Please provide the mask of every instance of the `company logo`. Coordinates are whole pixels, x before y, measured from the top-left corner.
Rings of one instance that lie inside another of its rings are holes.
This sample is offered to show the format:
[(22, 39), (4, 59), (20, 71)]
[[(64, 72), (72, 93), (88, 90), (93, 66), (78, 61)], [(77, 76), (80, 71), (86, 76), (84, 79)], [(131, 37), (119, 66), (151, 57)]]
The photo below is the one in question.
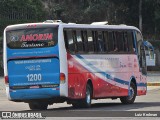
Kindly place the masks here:
[(26, 35), (22, 35), (20, 41), (35, 41), (48, 40), (52, 40), (53, 38), (53, 34), (51, 33), (47, 33), (45, 34), (32, 34)]
[(18, 36), (14, 36), (14, 35), (10, 37), (10, 40), (14, 42), (19, 40), (19, 37)]

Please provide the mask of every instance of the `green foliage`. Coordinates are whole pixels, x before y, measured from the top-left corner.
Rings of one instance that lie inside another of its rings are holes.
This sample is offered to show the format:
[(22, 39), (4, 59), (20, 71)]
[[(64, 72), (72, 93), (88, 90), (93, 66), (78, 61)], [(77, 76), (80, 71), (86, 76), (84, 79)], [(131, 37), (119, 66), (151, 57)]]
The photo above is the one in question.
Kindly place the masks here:
[[(47, 19), (59, 19), (67, 23), (69, 22), (89, 24), (96, 21), (108, 21), (110, 25), (111, 24), (125, 24), (134, 26), (138, 27), (139, 25), (139, 1), (141, 0), (0, 0), (0, 48), (2, 48), (2, 41), (3, 31), (5, 27), (9, 25), (16, 24), (34, 22), (39, 22), (43, 21)], [(142, 0), (142, 20), (143, 34), (145, 39), (153, 40), (151, 42), (155, 48), (156, 48), (160, 49), (160, 42), (155, 40), (160, 40), (160, 0)]]
[(41, 0), (0, 0), (0, 37), (1, 35), (2, 37), (1, 33), (2, 34), (5, 27), (12, 24), (17, 24), (29, 22), (34, 22), (43, 21), (44, 19), (45, 14)]
[(160, 51), (160, 41), (158, 40), (151, 40), (149, 41), (154, 47), (154, 49), (159, 49)]
[[(60, 19), (64, 22), (69, 23), (67, 22), (84, 23), (91, 23), (97, 21), (108, 21), (110, 25), (111, 24), (123, 24), (132, 25), (138, 27), (139, 25), (139, 0), (0, 0), (0, 33), (1, 35), (3, 30), (7, 25), (28, 22), (37, 22), (43, 21), (47, 19)], [(156, 39), (160, 39), (159, 35), (160, 33), (160, 0), (142, 0), (142, 14), (143, 22), (142, 20), (143, 29), (143, 33), (146, 38), (148, 38), (148, 36), (153, 36), (155, 40)]]

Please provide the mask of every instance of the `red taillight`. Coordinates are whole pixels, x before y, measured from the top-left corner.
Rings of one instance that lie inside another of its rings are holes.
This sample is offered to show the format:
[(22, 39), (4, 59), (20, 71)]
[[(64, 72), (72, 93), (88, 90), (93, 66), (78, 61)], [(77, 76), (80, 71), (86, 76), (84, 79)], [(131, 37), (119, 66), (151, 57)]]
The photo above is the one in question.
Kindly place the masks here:
[(65, 83), (65, 78), (66, 80), (65, 75), (64, 73), (60, 73), (60, 83)]
[(9, 82), (8, 76), (5, 76), (5, 84), (8, 84)]

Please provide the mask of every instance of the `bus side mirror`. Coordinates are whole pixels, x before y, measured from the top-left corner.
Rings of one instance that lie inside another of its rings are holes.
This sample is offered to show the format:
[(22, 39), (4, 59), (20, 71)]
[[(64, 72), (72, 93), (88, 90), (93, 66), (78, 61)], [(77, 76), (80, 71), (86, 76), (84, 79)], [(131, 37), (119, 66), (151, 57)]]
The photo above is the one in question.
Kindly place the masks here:
[(155, 56), (154, 49), (153, 45), (149, 42), (147, 41), (143, 41), (143, 44), (145, 47), (146, 61), (146, 65), (149, 66), (155, 66)]

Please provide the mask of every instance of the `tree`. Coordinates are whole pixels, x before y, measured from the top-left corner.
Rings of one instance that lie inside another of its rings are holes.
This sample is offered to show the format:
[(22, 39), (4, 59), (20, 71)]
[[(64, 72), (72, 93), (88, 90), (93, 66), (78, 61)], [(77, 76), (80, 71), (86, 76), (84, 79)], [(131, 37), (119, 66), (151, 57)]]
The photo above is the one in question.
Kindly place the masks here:
[(142, 32), (142, 0), (139, 0), (139, 28)]
[(2, 34), (4, 29), (7, 25), (12, 24), (16, 24), (29, 22), (44, 21), (45, 17), (45, 12), (43, 10), (43, 6), (41, 0), (10, 0), (0, 0), (0, 31)]

